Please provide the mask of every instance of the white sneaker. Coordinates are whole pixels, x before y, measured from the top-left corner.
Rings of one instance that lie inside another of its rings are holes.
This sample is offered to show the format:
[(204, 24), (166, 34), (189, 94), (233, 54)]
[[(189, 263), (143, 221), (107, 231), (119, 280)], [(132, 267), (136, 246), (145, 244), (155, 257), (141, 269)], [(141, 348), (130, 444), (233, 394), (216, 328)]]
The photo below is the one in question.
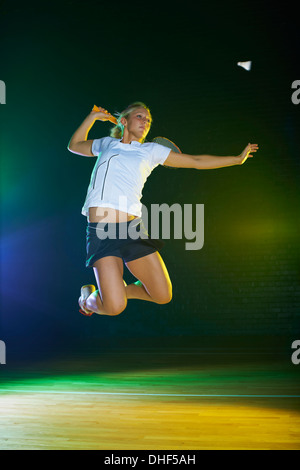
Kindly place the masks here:
[(91, 316), (94, 312), (92, 311), (87, 309), (85, 305), (87, 299), (92, 293), (96, 291), (96, 289), (94, 285), (84, 285), (86, 286), (82, 286), (81, 291), (81, 296), (80, 296), (78, 301), (80, 308), (79, 312), (86, 316)]

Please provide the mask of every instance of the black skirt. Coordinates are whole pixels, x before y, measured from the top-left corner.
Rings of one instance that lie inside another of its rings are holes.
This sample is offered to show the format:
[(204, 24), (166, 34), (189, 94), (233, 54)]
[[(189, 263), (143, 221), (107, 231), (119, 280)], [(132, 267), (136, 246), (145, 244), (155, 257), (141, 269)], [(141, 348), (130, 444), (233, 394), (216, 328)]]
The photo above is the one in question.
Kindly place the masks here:
[(87, 254), (86, 263), (86, 267), (93, 267), (94, 263), (99, 259), (108, 256), (116, 256), (121, 258), (126, 262), (132, 261), (160, 250), (165, 244), (161, 239), (151, 239), (145, 227), (141, 218), (136, 218), (127, 222), (111, 223), (88, 223), (86, 233), (86, 248)]

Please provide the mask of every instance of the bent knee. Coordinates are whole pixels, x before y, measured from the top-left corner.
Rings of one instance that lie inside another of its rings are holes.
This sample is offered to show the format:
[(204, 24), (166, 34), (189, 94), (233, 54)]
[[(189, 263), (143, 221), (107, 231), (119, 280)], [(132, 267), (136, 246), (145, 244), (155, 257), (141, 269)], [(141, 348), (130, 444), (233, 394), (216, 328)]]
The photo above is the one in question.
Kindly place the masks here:
[(154, 299), (155, 302), (159, 304), (166, 304), (170, 302), (171, 302), (172, 298), (172, 289), (170, 289), (163, 293), (162, 293), (155, 298)]
[(119, 315), (126, 309), (127, 305), (127, 299), (125, 300), (119, 300), (121, 301), (107, 303), (103, 302), (103, 306), (106, 313), (111, 316), (115, 316)]
[(114, 308), (107, 311), (107, 314), (110, 316), (115, 316), (119, 315), (124, 311), (126, 307), (122, 307), (124, 308)]
[(165, 297), (157, 300), (156, 303), (161, 304), (166, 304), (170, 302), (171, 302), (172, 298), (172, 296), (170, 296), (166, 297), (168, 296)]

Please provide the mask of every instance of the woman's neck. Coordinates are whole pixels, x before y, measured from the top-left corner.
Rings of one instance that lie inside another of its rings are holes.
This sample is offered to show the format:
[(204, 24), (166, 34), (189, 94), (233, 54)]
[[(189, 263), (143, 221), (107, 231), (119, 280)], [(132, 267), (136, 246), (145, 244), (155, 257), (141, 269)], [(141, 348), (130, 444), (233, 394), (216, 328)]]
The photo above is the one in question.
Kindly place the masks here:
[(124, 133), (124, 134), (121, 140), (121, 143), (128, 144), (129, 144), (133, 141), (140, 142), (141, 144), (143, 139), (138, 139), (134, 134), (126, 132), (126, 129)]

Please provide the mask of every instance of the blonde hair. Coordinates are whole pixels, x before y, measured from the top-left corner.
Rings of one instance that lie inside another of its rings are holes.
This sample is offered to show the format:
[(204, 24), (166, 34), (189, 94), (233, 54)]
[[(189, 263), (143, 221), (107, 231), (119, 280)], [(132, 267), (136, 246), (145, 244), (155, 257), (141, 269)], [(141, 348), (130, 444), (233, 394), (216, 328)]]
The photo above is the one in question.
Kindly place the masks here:
[(124, 129), (124, 125), (120, 122), (123, 117), (127, 119), (130, 114), (136, 109), (142, 107), (148, 111), (151, 119), (151, 124), (152, 122), (152, 118), (150, 110), (143, 102), (135, 102), (131, 104), (128, 107), (120, 113), (116, 113), (117, 116), (118, 124), (114, 126), (111, 130), (110, 135), (111, 137), (119, 139), (123, 137)]

